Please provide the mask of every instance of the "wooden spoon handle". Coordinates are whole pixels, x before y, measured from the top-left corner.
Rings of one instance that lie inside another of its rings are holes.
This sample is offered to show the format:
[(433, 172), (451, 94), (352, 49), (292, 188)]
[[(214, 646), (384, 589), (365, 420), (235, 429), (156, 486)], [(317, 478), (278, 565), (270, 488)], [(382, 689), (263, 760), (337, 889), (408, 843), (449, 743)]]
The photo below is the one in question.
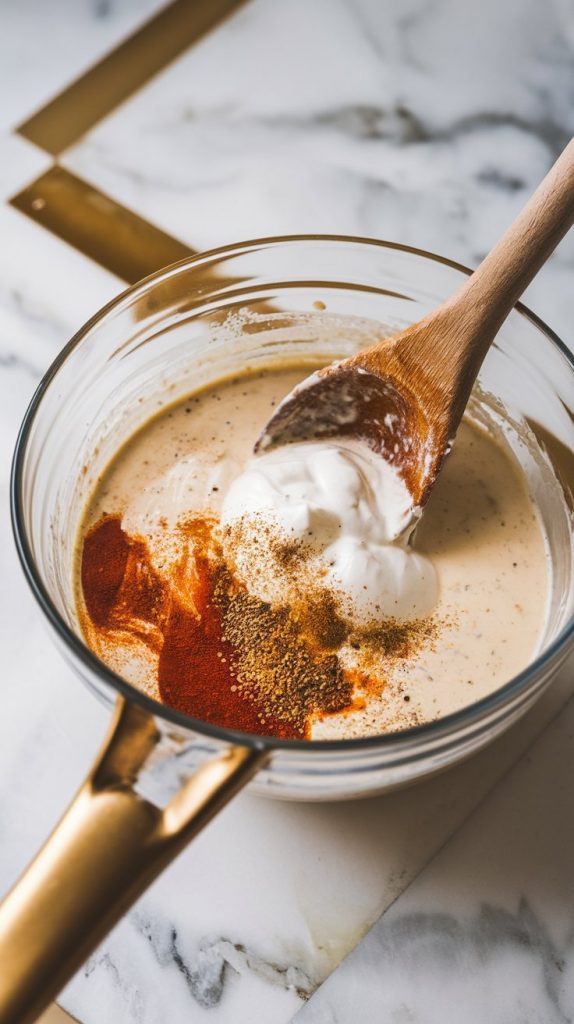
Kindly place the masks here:
[(480, 364), (495, 334), (514, 305), (533, 278), (574, 222), (574, 140), (571, 140), (522, 211), (474, 273), (447, 305), (461, 312), (464, 307), (465, 333), (469, 335), (469, 343), (477, 349), (476, 356)]

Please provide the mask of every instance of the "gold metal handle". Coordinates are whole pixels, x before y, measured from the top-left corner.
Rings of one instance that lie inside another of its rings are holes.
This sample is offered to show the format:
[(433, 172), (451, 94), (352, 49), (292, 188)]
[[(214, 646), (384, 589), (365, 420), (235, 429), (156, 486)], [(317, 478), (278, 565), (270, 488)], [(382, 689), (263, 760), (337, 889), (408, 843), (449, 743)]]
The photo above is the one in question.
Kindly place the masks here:
[(0, 906), (0, 1024), (32, 1024), (131, 905), (191, 839), (247, 783), (268, 756), (266, 751), (244, 747), (233, 747), (203, 764), (163, 810), (133, 791), (138, 772), (157, 743), (159, 734), (153, 715), (119, 697), (116, 712), (100, 754), (84, 784), (46, 844)]

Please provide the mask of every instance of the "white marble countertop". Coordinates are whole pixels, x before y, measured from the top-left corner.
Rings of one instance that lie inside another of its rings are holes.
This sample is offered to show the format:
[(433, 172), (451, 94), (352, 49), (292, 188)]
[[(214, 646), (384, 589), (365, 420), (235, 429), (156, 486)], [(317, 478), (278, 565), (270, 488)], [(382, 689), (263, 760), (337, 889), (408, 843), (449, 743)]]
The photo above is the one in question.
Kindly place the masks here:
[[(574, 1019), (574, 821), (570, 812), (574, 748), (574, 683), (570, 664), (523, 722), (472, 761), (404, 792), (356, 803), (324, 805), (276, 804), (242, 794), (163, 875), (78, 974), (60, 1001), (83, 1024), (185, 1024), (206, 1019), (216, 1024), (285, 1023), (350, 1024), (360, 1022), (566, 1022)], [(494, 242), (574, 129), (574, 10), (571, 0), (484, 0), (252, 0), (162, 71), (59, 157), (63, 166), (195, 249), (258, 235), (317, 231), (359, 234), (406, 242), (474, 265)], [(54, 648), (19, 570), (8, 526), (8, 475), (16, 431), (32, 391), (58, 350), (84, 320), (125, 286), (122, 281), (9, 205), (8, 199), (52, 165), (52, 157), (16, 133), (17, 125), (157, 9), (156, 0), (3, 0), (0, 39), (0, 618), (3, 658), (3, 700), (0, 718), (0, 891), (8, 887), (57, 819), (89, 765), (106, 726), (107, 714), (79, 684)], [(529, 291), (527, 302), (572, 346), (574, 236), (565, 241)]]

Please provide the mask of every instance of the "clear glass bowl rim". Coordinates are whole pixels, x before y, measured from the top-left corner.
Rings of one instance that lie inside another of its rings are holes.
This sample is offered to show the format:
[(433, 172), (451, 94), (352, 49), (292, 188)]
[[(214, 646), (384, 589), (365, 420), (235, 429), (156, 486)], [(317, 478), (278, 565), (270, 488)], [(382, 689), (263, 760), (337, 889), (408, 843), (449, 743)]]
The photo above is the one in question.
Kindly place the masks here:
[[(447, 716), (398, 732), (352, 739), (315, 741), (282, 739), (262, 736), (221, 728), (183, 714), (145, 695), (106, 666), (68, 625), (55, 606), (41, 578), (26, 534), (23, 495), (26, 451), (33, 423), (45, 393), (66, 359), (93, 329), (108, 315), (130, 304), (136, 296), (149, 290), (152, 286), (181, 272), (240, 252), (272, 247), (319, 242), (353, 245), (396, 250), (442, 264), (467, 275), (473, 273), (470, 268), (435, 253), (403, 244), (367, 237), (330, 234), (297, 234), (251, 239), (211, 249), (172, 264), (130, 286), (95, 313), (60, 351), (36, 388), (20, 426), (13, 457), (10, 486), (10, 500), (12, 527), (19, 560), (34, 597), (51, 625), (73, 655), (112, 689), (159, 717), (173, 724), (227, 743), (258, 748), (313, 752), (392, 747), (405, 749), (417, 742), (431, 741), (446, 733), (455, 733), (476, 723), (527, 690), (530, 684), (560, 652), (574, 633), (574, 615), (570, 618), (556, 638), (529, 666), (491, 694)], [(534, 324), (563, 355), (574, 374), (574, 355), (556, 333), (520, 301), (514, 308)]]

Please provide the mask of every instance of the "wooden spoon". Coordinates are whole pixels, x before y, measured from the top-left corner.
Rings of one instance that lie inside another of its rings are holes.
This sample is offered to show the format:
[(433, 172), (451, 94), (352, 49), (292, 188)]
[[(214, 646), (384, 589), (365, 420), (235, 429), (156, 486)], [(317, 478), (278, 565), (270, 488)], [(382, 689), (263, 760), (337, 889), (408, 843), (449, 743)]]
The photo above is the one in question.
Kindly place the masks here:
[(454, 438), (482, 362), (498, 330), (520, 296), (574, 221), (574, 139), (566, 148), (516, 220), (470, 278), (441, 306), (411, 327), (309, 377), (283, 400), (265, 427), (255, 446), (255, 452), (292, 441), (335, 436), (359, 438), (398, 467), (412, 494), (414, 506), (423, 507)]

